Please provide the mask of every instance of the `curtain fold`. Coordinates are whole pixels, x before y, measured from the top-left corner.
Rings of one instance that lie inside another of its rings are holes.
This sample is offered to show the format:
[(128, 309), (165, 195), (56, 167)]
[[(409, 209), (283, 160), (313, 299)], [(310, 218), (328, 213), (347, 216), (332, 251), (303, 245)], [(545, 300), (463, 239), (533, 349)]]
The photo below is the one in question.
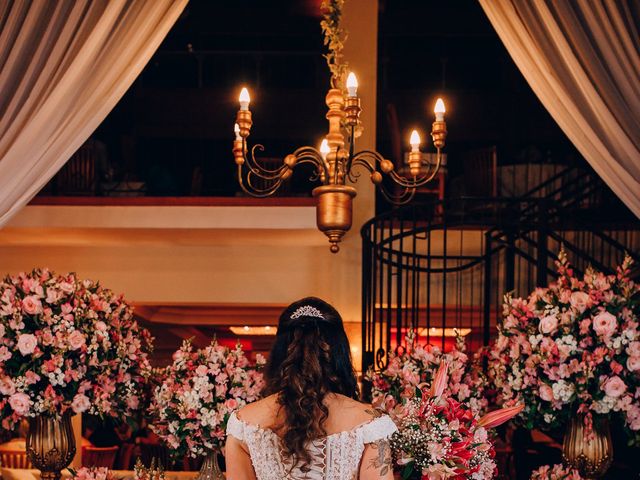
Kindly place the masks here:
[(86, 140), (114, 107), (140, 73), (186, 6), (187, 0), (17, 0), (0, 2), (0, 228), (42, 188)]
[(539, 99), (570, 140), (605, 182), (636, 216), (640, 217), (640, 36), (638, 30), (640, 23), (640, 0), (609, 0), (479, 0), (482, 7), (517, 66)]

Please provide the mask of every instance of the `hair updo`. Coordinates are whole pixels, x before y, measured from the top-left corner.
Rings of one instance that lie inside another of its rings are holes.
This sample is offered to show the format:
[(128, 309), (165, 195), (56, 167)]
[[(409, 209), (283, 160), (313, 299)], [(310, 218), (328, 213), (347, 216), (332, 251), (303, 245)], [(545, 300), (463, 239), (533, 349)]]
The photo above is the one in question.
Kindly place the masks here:
[(325, 436), (324, 423), (328, 416), (328, 410), (323, 401), (329, 393), (341, 394), (354, 399), (359, 399), (357, 382), (351, 359), (350, 348), (341, 317), (333, 306), (316, 297), (308, 297), (293, 303), (281, 314), (275, 341), (266, 368), (267, 394), (277, 394), (279, 403), (284, 413), (284, 424), (279, 429), (284, 452), (293, 459), (292, 465), (300, 465), (303, 471), (311, 459), (306, 449), (308, 442)]

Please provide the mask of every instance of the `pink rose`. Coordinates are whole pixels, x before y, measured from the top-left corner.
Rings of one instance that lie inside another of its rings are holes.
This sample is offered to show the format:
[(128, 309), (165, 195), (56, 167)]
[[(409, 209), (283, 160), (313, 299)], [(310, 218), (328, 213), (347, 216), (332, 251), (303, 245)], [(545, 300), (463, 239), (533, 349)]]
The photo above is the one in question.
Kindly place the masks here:
[(551, 334), (556, 331), (558, 324), (558, 318), (554, 315), (549, 315), (544, 317), (540, 320), (539, 329), (542, 334)]
[(69, 335), (68, 340), (69, 344), (72, 350), (76, 350), (82, 347), (85, 343), (85, 337), (80, 331), (76, 330), (75, 330)]
[(238, 403), (236, 399), (232, 398), (227, 400), (226, 399), (225, 405), (227, 408), (227, 409), (231, 411), (237, 409), (238, 405)]
[(617, 376), (613, 376), (604, 383), (603, 388), (607, 396), (614, 398), (620, 397), (626, 390), (626, 386), (624, 381)]
[(627, 363), (626, 364), (628, 369), (633, 372), (634, 371), (640, 370), (640, 357), (632, 356), (627, 359)]
[(14, 383), (11, 379), (11, 378), (7, 376), (0, 378), (0, 391), (3, 395), (10, 396), (14, 394), (15, 392), (15, 387)]
[(88, 410), (91, 405), (89, 398), (83, 394), (76, 394), (73, 399), (71, 405), (72, 410), (77, 414), (82, 413)]
[(585, 292), (576, 291), (578, 292), (572, 292), (570, 299), (570, 302), (573, 307), (581, 313), (582, 313), (587, 309), (590, 304), (590, 296)]
[(22, 301), (22, 308), (25, 313), (32, 315), (38, 314), (42, 312), (42, 305), (40, 300), (36, 297), (31, 295), (32, 296), (26, 296)]
[(100, 332), (104, 332), (103, 333), (107, 331), (107, 325), (102, 321), (97, 321), (95, 324), (95, 329)]
[(207, 375), (208, 371), (208, 367), (205, 365), (201, 365), (197, 367), (195, 373), (199, 376), (203, 376)]
[(616, 331), (617, 327), (617, 321), (616, 317), (607, 311), (603, 311), (594, 317), (593, 322), (593, 328), (596, 333), (601, 336), (608, 337), (612, 335)]
[(32, 334), (21, 334), (18, 338), (17, 347), (22, 355), (25, 356), (33, 353), (37, 345), (37, 338)]
[(539, 395), (542, 400), (550, 402), (554, 400), (552, 388), (548, 385), (548, 384), (544, 383), (540, 385), (539, 391)]
[(11, 407), (17, 415), (22, 416), (26, 415), (28, 413), (31, 403), (31, 401), (28, 395), (24, 393), (15, 393), (9, 397), (9, 403)]
[(59, 285), (60, 290), (68, 294), (73, 292), (74, 288), (74, 287), (73, 283), (65, 282), (61, 282)]
[(4, 337), (6, 332), (5, 328), (3, 324), (0, 324), (0, 339)]

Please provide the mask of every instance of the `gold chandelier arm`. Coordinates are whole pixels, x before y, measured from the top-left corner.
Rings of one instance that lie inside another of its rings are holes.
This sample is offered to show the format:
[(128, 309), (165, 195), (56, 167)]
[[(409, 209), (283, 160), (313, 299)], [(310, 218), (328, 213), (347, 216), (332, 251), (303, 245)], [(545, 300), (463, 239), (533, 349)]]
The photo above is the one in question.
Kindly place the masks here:
[(355, 167), (360, 166), (367, 170), (371, 174), (375, 173), (377, 169), (373, 166), (362, 156), (362, 157), (353, 158), (350, 163), (350, 167), (347, 173), (348, 178), (352, 183), (356, 183), (360, 176), (361, 176), (360, 172), (354, 172)]
[(278, 177), (273, 181), (274, 183), (265, 188), (260, 188), (253, 185), (252, 179), (252, 175), (255, 176), (251, 170), (247, 170), (246, 179), (243, 176), (243, 170), (241, 165), (238, 165), (237, 174), (238, 182), (243, 192), (253, 197), (262, 198), (269, 197), (275, 193), (281, 185), (283, 181), (283, 177)]
[(397, 206), (401, 206), (407, 204), (412, 201), (414, 197), (416, 192), (416, 188), (409, 188), (405, 187), (403, 191), (400, 195), (391, 194), (387, 190), (382, 184), (379, 188), (386, 200)]
[[(264, 180), (270, 181), (271, 180), (275, 180), (281, 176), (283, 171), (287, 168), (284, 164), (276, 169), (268, 169), (261, 165), (256, 158), (256, 151), (264, 151), (264, 146), (260, 144), (256, 144), (251, 149), (250, 155), (244, 154), (248, 170), (254, 175)], [(245, 143), (245, 149), (246, 147), (246, 141)]]
[(378, 152), (369, 150), (363, 150), (349, 157), (347, 175), (350, 181), (355, 183), (360, 176), (360, 173), (355, 173), (354, 171), (355, 167), (360, 166), (364, 168), (372, 175), (377, 171), (378, 166), (381, 170), (383, 164), (386, 160)]
[(298, 163), (302, 163), (303, 159), (305, 164), (310, 162), (316, 165), (317, 173), (319, 177), (329, 179), (329, 166), (326, 160), (316, 148), (308, 146), (304, 146), (295, 150), (293, 154), (298, 160)]
[[(436, 163), (432, 170), (427, 172), (424, 176), (417, 177), (412, 180), (400, 175), (393, 170), (389, 174), (393, 180), (395, 182), (401, 186), (407, 188), (417, 188), (426, 184), (434, 179), (440, 169), (442, 158), (441, 149), (437, 149), (436, 159)], [(430, 164), (424, 162), (422, 163), (430, 166)]]

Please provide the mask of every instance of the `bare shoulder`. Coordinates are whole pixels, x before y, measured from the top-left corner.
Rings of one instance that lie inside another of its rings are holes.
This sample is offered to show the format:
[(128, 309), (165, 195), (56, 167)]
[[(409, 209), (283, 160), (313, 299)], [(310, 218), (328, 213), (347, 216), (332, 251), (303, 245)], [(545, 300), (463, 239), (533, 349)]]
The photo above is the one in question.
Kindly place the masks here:
[(333, 402), (333, 406), (332, 410), (345, 420), (346, 420), (350, 427), (354, 427), (370, 421), (380, 416), (379, 412), (373, 408), (370, 404), (360, 402), (342, 395), (335, 395)]
[(246, 423), (263, 427), (268, 427), (273, 424), (277, 414), (278, 408), (277, 395), (272, 395), (242, 407), (236, 414), (239, 419)]

